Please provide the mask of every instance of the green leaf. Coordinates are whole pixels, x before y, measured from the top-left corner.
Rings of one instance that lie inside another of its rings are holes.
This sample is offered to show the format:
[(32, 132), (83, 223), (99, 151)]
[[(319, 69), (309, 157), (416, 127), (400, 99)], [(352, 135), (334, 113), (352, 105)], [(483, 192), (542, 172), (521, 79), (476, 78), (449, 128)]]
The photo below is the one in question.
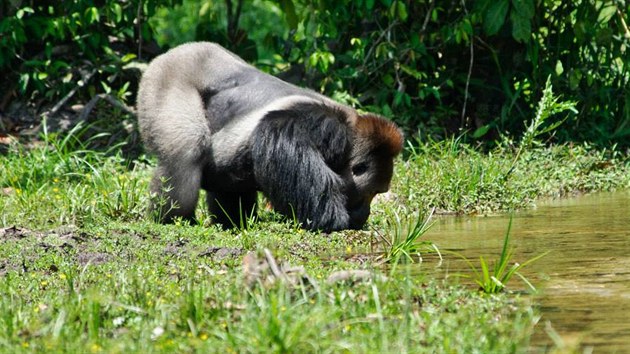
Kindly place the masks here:
[(582, 73), (579, 69), (576, 69), (572, 70), (569, 76), (569, 88), (572, 90), (577, 90), (579, 87), (582, 77)]
[(426, 78), (427, 76), (426, 74), (419, 71), (409, 66), (404, 64), (400, 64), (400, 68), (402, 71), (416, 79)]
[(101, 86), (102, 86), (105, 93), (110, 94), (112, 90), (112, 88), (103, 81), (101, 81)]
[(394, 96), (393, 105), (394, 107), (403, 106), (408, 106), (410, 102), (410, 98), (407, 94), (403, 92), (395, 91)]
[(505, 21), (509, 5), (509, 0), (498, 0), (491, 4), (485, 13), (483, 26), (485, 32), (489, 35), (493, 35), (497, 33), (503, 25)]
[(512, 13), (516, 12), (519, 16), (528, 19), (532, 19), (535, 13), (535, 9), (534, 0), (512, 0), (512, 7), (513, 5)]
[(395, 83), (395, 79), (389, 74), (386, 74), (381, 77), (381, 78), (384, 83), (387, 87), (391, 87)]
[(490, 0), (478, 0), (473, 2), (473, 11), (478, 13), (482, 13), (486, 11), (492, 1)]
[(112, 6), (112, 9), (115, 15), (116, 21), (116, 23), (120, 23), (122, 19), (122, 8), (120, 4), (116, 3), (115, 2)]
[(512, 11), (510, 16), (512, 23), (512, 36), (516, 41), (521, 43), (528, 42), (531, 36), (531, 23), (529, 19), (521, 15), (514, 11)]
[(296, 13), (294, 4), (292, 0), (280, 0), (280, 6), (284, 13), (286, 18), (286, 20), (291, 29), (296, 29), (298, 25), (299, 21), (298, 17)]
[(132, 53), (129, 53), (125, 55), (121, 58), (121, 61), (124, 63), (126, 63), (136, 58), (137, 57), (136, 55)]
[(487, 133), (490, 129), (490, 125), (483, 125), (475, 130), (475, 131), (472, 135), (473, 138), (477, 139), (487, 134)]
[(384, 116), (389, 117), (390, 117), (393, 115), (393, 111), (391, 107), (387, 104), (383, 104), (381, 107), (381, 112)]
[(312, 53), (309, 59), (309, 67), (315, 67), (319, 68), (321, 72), (327, 72), (330, 65), (335, 62), (335, 58), (333, 54), (329, 52), (323, 52), (317, 51)]
[(555, 71), (556, 75), (560, 76), (564, 71), (563, 65), (561, 61), (559, 60), (558, 60), (555, 67)]
[(32, 8), (28, 7), (26, 7), (19, 9), (16, 13), (16, 15), (15, 15), (17, 19), (22, 19), (25, 13), (34, 13), (34, 11)]
[(608, 23), (614, 15), (616, 13), (617, 9), (616, 5), (615, 5), (611, 3), (605, 6), (601, 9), (599, 14), (598, 17), (597, 22), (603, 24)]
[(406, 21), (408, 17), (407, 7), (406, 6), (404, 2), (399, 1), (399, 2), (395, 3), (397, 4), (397, 14), (399, 18), (403, 21)]
[(20, 74), (19, 85), (20, 92), (22, 93), (26, 92), (30, 79), (30, 78), (29, 74), (25, 73), (21, 73), (23, 74)]
[(99, 22), (100, 18), (100, 15), (97, 8), (95, 7), (91, 7), (86, 10), (86, 12), (87, 22), (91, 24), (92, 23)]

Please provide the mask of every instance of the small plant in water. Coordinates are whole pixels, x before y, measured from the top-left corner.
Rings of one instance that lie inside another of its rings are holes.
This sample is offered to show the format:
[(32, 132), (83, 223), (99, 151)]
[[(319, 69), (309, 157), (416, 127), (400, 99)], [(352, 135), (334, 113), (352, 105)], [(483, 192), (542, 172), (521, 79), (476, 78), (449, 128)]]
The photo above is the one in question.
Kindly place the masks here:
[(514, 248), (509, 248), (509, 239), (512, 223), (512, 216), (509, 222), (508, 229), (505, 236), (502, 251), (499, 260), (495, 263), (491, 273), (490, 264), (480, 255), (480, 267), (478, 268), (468, 259), (462, 255), (457, 254), (464, 259), (474, 273), (475, 281), (483, 292), (490, 294), (498, 293), (504, 290), (508, 281), (515, 275), (519, 276), (524, 283), (533, 291), (537, 289), (523, 275), (519, 273), (519, 270), (544, 256), (550, 252), (546, 252), (528, 260), (521, 264), (515, 263), (510, 267), (508, 266), (514, 255)]
[(414, 263), (414, 258), (422, 260), (420, 251), (428, 249), (436, 251), (441, 258), (440, 252), (432, 242), (428, 241), (419, 241), (419, 239), (432, 225), (431, 218), (435, 210), (431, 210), (425, 218), (421, 217), (420, 214), (416, 214), (401, 216), (397, 210), (389, 213), (388, 221), (387, 234), (383, 235), (379, 233), (378, 236), (385, 249), (383, 259), (387, 262), (396, 264), (400, 261)]

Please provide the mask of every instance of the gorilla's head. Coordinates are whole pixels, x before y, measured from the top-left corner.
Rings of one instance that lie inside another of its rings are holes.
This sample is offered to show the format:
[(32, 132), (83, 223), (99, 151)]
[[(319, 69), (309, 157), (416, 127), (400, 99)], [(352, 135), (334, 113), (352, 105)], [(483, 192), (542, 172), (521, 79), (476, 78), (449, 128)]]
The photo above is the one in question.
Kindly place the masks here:
[(370, 203), (376, 194), (388, 192), (393, 172), (393, 160), (401, 151), (403, 147), (403, 135), (398, 127), (393, 123), (372, 114), (358, 116), (354, 131), (355, 135), (353, 141), (350, 162), (350, 177), (348, 183), (348, 209), (351, 219), (350, 223), (352, 228), (359, 229), (365, 224), (370, 212)]

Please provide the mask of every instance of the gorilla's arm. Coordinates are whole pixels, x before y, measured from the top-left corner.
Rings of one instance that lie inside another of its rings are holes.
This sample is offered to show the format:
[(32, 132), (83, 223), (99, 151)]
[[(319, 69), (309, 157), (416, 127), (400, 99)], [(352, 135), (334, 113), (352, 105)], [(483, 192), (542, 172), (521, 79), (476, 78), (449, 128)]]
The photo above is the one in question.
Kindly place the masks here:
[(286, 215), (295, 215), (305, 228), (329, 231), (350, 228), (350, 217), (347, 209), (346, 182), (342, 176), (350, 158), (351, 146), (351, 134), (345, 113), (339, 110), (315, 103), (299, 105), (290, 109), (268, 112), (260, 122), (252, 139), (252, 154), (255, 175), (260, 189), (267, 195), (275, 209)]

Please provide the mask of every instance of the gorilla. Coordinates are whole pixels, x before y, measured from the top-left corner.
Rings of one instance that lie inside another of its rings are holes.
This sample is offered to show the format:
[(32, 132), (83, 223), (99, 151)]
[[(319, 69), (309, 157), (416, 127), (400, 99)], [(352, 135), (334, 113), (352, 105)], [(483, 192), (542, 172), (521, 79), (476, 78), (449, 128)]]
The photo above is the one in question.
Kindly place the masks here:
[(258, 191), (262, 191), (276, 211), (299, 221), (304, 229), (328, 231), (362, 228), (368, 218), (373, 197), (388, 190), (393, 171), (393, 159), (402, 151), (403, 135), (395, 124), (374, 114), (363, 114), (313, 91), (297, 87), (258, 70), (218, 44), (206, 42), (196, 42), (178, 46), (155, 58), (144, 72), (140, 83), (137, 103), (140, 134), (147, 148), (158, 157), (158, 164), (151, 183), (152, 200), (151, 209), (161, 222), (171, 222), (177, 217), (193, 221), (200, 188), (207, 192), (207, 204), (214, 221), (228, 227), (236, 226), (255, 213)]

